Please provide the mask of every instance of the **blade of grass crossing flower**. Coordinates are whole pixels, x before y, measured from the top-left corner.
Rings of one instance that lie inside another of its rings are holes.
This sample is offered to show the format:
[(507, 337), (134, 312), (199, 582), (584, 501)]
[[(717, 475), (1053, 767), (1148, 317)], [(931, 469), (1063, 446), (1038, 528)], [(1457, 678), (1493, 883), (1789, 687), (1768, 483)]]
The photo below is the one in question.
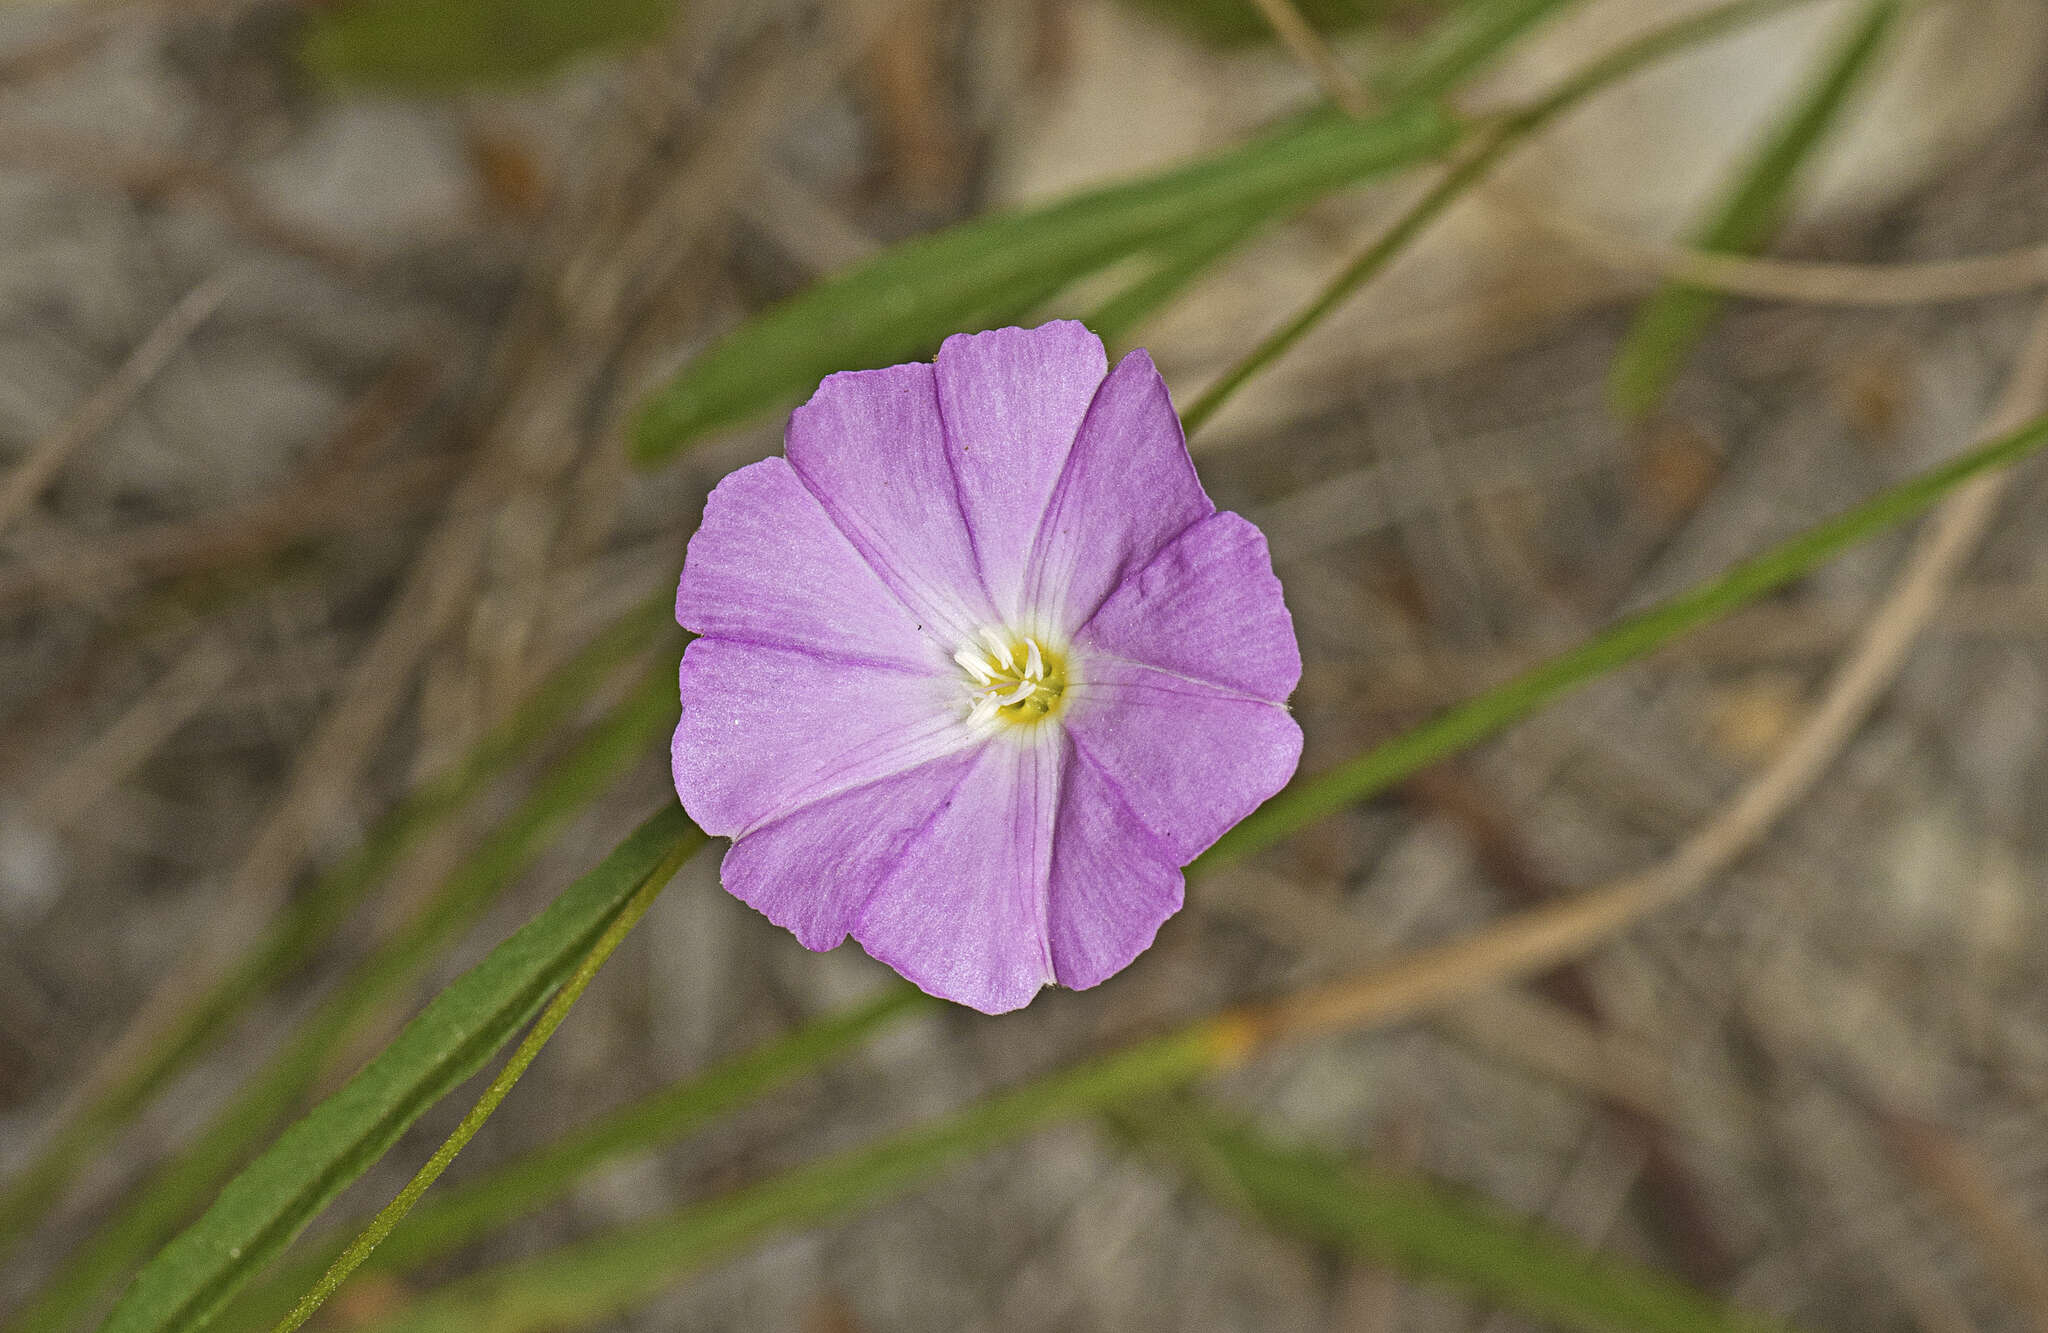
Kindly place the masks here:
[[(1237, 1062), (1261, 1042), (1295, 1034), (1255, 1007), (1204, 1020), (1178, 1032), (1012, 1090), (938, 1121), (661, 1219), (453, 1284), (375, 1328), (380, 1333), (501, 1333), (576, 1327), (608, 1316), (662, 1289), (682, 1273), (749, 1241), (786, 1228), (820, 1223), (900, 1190), (969, 1152), (994, 1146), (1051, 1122), (1187, 1082)], [(1569, 686), (1636, 658), (1680, 632), (1756, 599), (1853, 543), (1917, 514), (1971, 478), (2017, 461), (2048, 443), (2048, 417), (1911, 480), (1781, 546), (1709, 585), (1623, 623), (1610, 633), (1331, 773), (1303, 784), (1268, 803), (1279, 815), (1245, 837), (1226, 836), (1193, 870), (1236, 859), (1403, 777), (1422, 765), (1498, 732)]]
[(87, 1103), (0, 1194), (0, 1254), (55, 1202), (73, 1172), (92, 1155), (171, 1077), (224, 1037), (232, 1019), (255, 997), (298, 971), (331, 933), (426, 833), (464, 806), (561, 723), (606, 676), (608, 667), (643, 650), (669, 620), (667, 597), (622, 617), (551, 674), (510, 717), (447, 772), (430, 780), (377, 823), (356, 850), (321, 875), (295, 901), (290, 913), (218, 984), (198, 998), (143, 1062)]
[(461, 1122), (391, 1203), (383, 1208), (277, 1327), (277, 1333), (291, 1333), (302, 1326), (402, 1220), (495, 1111), (547, 1044), (601, 967), (640, 920), (697, 844), (687, 840), (676, 840), (667, 856), (646, 875), (541, 1013), (539, 1019)]
[[(1696, 250), (1755, 255), (1775, 236), (1789, 210), (1798, 181), (1870, 72), (1902, 15), (1903, 0), (1877, 0), (1862, 11), (1784, 119), (1776, 125), (1707, 225), (1692, 241)], [(1624, 337), (1609, 376), (1609, 400), (1623, 420), (1639, 420), (1658, 405), (1722, 303), (1722, 297), (1700, 288), (1674, 284), (1663, 287), (1642, 306)]]
[(1050, 1124), (1127, 1098), (1181, 1085), (1235, 1055), (1235, 1030), (1209, 1022), (1056, 1073), (864, 1147), (783, 1173), (762, 1183), (638, 1226), (627, 1227), (530, 1261), (457, 1282), (416, 1302), (387, 1322), (369, 1325), (378, 1333), (507, 1333), (582, 1327), (626, 1309), (671, 1285), (677, 1275), (774, 1233), (826, 1221), (909, 1187), (957, 1161)]
[(107, 1333), (160, 1333), (197, 1328), (339, 1191), (377, 1160), (418, 1116), (475, 1072), (554, 994), (653, 876), (705, 841), (677, 807), (656, 813), (601, 863), (439, 995), (366, 1067), (289, 1130), (226, 1187), (211, 1207), (146, 1266), (103, 1326)]
[(1976, 475), (2014, 463), (2048, 444), (2048, 419), (1982, 445), (1944, 465), (1904, 482), (1732, 569), (1715, 580), (1625, 618), (1593, 638), (1343, 764), (1287, 788), (1229, 832), (1195, 864), (1199, 867), (1250, 855), (1339, 810), (1378, 793), (1418, 771), (1499, 732), (1568, 691), (1641, 658), (1683, 634), (1776, 591), (1854, 545), (1920, 513)]
[(242, 1090), (164, 1169), (138, 1189), (53, 1278), (38, 1299), (5, 1325), (9, 1333), (47, 1333), (69, 1326), (190, 1216), (236, 1167), (252, 1145), (284, 1119), (331, 1064), (335, 1051), (348, 1049), (362, 1021), (402, 994), (471, 920), (524, 871), (575, 813), (642, 757), (673, 722), (674, 672), (665, 659), (633, 692), (573, 746), (517, 808), (444, 880), (412, 923), (368, 961), (311, 1015)]
[[(875, 1000), (806, 1024), (781, 1037), (641, 1099), (527, 1157), (497, 1168), (475, 1181), (428, 1197), (381, 1247), (372, 1261), (379, 1270), (402, 1270), (435, 1260), (561, 1197), (597, 1166), (679, 1141), (714, 1119), (822, 1066), (903, 1019), (936, 1010), (939, 1004), (909, 986), (894, 985)], [(223, 1331), (270, 1327), (325, 1271), (342, 1249), (336, 1242), (296, 1261), (230, 1309), (215, 1325)]]
[(1589, 1333), (1790, 1333), (1787, 1325), (1723, 1305), (1666, 1276), (1587, 1249), (1540, 1223), (1506, 1214), (1488, 1202), (1413, 1176), (1374, 1171), (1325, 1153), (1276, 1144), (1204, 1107), (1153, 1103), (1128, 1105), (1110, 1113), (1114, 1124), (1178, 1162), (1212, 1194), (1290, 1232), (1411, 1278), (1444, 1283), (1517, 1315)]
[(1245, 384), (1269, 366), (1397, 258), (1413, 240), (1526, 139), (1561, 114), (1627, 76), (1678, 53), (1809, 0), (1733, 0), (1660, 28), (1595, 60), (1540, 99), (1489, 123), (1444, 176), (1304, 307), (1219, 377), (1183, 414), (1183, 424), (1190, 434), (1198, 430)]

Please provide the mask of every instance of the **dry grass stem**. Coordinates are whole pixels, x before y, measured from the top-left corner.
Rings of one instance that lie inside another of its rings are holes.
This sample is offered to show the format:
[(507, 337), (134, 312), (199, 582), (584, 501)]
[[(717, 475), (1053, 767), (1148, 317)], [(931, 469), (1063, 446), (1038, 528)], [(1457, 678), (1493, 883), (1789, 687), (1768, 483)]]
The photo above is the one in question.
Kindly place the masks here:
[(1373, 100), (1368, 92), (1291, 0), (1253, 0), (1254, 5), (1294, 60), (1314, 78), (1326, 96), (1349, 116), (1362, 119), (1373, 111)]
[(1483, 192), (1517, 219), (1548, 236), (1568, 243), (1602, 266), (1618, 273), (1693, 286), (1733, 296), (1806, 304), (1884, 308), (1966, 301), (2026, 292), (2048, 285), (2048, 245), (2033, 245), (1999, 253), (1953, 259), (1883, 264), (1805, 262), (1702, 251), (1635, 238), (1502, 185), (1489, 185)]
[(36, 561), (0, 568), (0, 613), (19, 609), (44, 592), (128, 587), (141, 582), (209, 573), (263, 560), (307, 540), (374, 526), (438, 507), (465, 464), (454, 457), (429, 457), (401, 461), (333, 478), (315, 478), (274, 494), (193, 518), (140, 526), (90, 543), (46, 553)]
[(106, 186), (145, 201), (190, 199), (201, 203), (231, 227), (266, 248), (303, 258), (346, 276), (361, 273), (368, 267), (367, 257), (351, 243), (279, 214), (233, 175), (202, 161), (169, 155), (141, 152), (117, 143), (20, 124), (0, 124), (0, 165)]
[(1962, 1138), (1931, 1122), (1899, 1114), (1880, 1114), (1882, 1134), (1917, 1181), (1949, 1212), (1980, 1249), (1993, 1276), (2003, 1285), (2014, 1309), (2035, 1333), (2048, 1333), (2048, 1243), (2015, 1208), (1987, 1164)]
[(35, 821), (62, 828), (87, 817), (98, 800), (138, 769), (225, 686), (238, 667), (235, 655), (219, 640), (208, 635), (187, 651), (171, 670), (149, 687), (129, 709), (34, 792), (28, 807)]
[[(1433, 1024), (1460, 1043), (1531, 1073), (1636, 1111), (1656, 1121), (1670, 1123), (1676, 1108), (1667, 1072), (1655, 1052), (1625, 1036), (1601, 1030), (1568, 1009), (1524, 991), (1505, 989), (1473, 994), (1432, 1017)], [(1328, 899), (1278, 875), (1241, 866), (1207, 880), (1199, 897), (1203, 908), (1244, 919), (1325, 968), (1385, 952), (1393, 942), (1381, 932)]]
[(200, 283), (175, 304), (118, 368), (54, 430), (38, 441), (0, 483), (0, 535), (4, 533), (23, 515), (78, 449), (99, 435), (121, 415), (224, 299), (228, 286), (219, 277)]

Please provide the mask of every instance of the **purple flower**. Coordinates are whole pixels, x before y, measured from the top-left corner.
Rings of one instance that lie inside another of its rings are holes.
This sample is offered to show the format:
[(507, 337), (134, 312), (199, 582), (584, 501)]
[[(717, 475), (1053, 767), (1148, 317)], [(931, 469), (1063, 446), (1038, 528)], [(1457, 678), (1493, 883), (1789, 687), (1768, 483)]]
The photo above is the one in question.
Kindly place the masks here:
[(734, 839), (721, 868), (725, 887), (817, 951), (849, 936), (924, 990), (992, 1014), (1023, 1006), (1045, 984), (1092, 987), (1128, 965), (1182, 902), (1181, 868), (1291, 777), (1302, 736), (1284, 703), (1300, 675), (1299, 651), (1262, 534), (1239, 515), (1218, 512), (1199, 484), (1164, 383), (1142, 350), (1109, 371), (1101, 342), (1078, 322), (950, 337), (934, 362), (831, 375), (789, 421), (785, 453), (732, 473), (712, 492), (680, 581), (676, 618), (699, 635), (684, 656), (672, 773), (685, 808), (707, 832)]

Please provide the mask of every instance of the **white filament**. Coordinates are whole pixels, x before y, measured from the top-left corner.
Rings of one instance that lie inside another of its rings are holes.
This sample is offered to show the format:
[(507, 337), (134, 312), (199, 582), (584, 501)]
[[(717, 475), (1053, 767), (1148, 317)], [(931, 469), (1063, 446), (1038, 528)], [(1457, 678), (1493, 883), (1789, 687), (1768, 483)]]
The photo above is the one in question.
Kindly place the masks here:
[(1016, 670), (1011, 648), (995, 630), (984, 627), (979, 632), (980, 636), (989, 646), (996, 662), (1007, 671)]

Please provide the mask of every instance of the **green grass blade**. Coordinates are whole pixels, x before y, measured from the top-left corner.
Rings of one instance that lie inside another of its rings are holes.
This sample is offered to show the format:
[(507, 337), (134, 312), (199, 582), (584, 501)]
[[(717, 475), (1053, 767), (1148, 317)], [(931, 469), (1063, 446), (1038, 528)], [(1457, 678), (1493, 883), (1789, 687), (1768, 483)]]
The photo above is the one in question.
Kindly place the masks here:
[(1781, 588), (1854, 545), (1919, 514), (1974, 477), (2014, 463), (2048, 444), (2047, 417), (1878, 494), (1868, 501), (1737, 566), (1711, 582), (1625, 618), (1593, 638), (1339, 766), (1289, 786), (1229, 832), (1196, 863), (1198, 867), (1248, 855), (1509, 727), (1568, 691), (1641, 658), (1684, 634)]
[[(899, 1020), (938, 1008), (938, 1003), (907, 985), (893, 985), (877, 999), (806, 1024), (781, 1037), (629, 1105), (531, 1155), (424, 1201), (376, 1253), (377, 1268), (403, 1270), (438, 1259), (557, 1199), (598, 1166), (681, 1140), (717, 1117), (823, 1066)], [(340, 1252), (340, 1244), (329, 1244), (288, 1266), (225, 1316), (219, 1326), (230, 1329), (268, 1327), (321, 1275)]]
[(1113, 1111), (1114, 1122), (1179, 1162), (1211, 1192), (1282, 1229), (1412, 1278), (1441, 1282), (1521, 1316), (1589, 1333), (1791, 1333), (1787, 1325), (1735, 1310), (1659, 1273), (1595, 1252), (1537, 1222), (1510, 1215), (1484, 1200), (1413, 1176), (1374, 1171), (1333, 1155), (1276, 1144), (1206, 1108), (1146, 1106)]
[[(1866, 8), (1781, 122), (1775, 126), (1706, 226), (1692, 239), (1696, 249), (1737, 254), (1756, 254), (1776, 235), (1788, 213), (1798, 180), (1870, 71), (1904, 9), (1903, 0), (1878, 0)], [(1695, 287), (1668, 283), (1644, 304), (1625, 335), (1609, 376), (1609, 401), (1623, 420), (1638, 421), (1661, 402), (1689, 354), (1724, 302), (1717, 294)]]
[(660, 893), (702, 841), (675, 839), (667, 856), (647, 873), (554, 995), (521, 1043), (469, 1112), (389, 1205), (382, 1209), (277, 1326), (277, 1333), (291, 1333), (304, 1324), (410, 1213), (420, 1199), (493, 1114), (555, 1033), (604, 963), (645, 914)]
[(298, 1122), (228, 1185), (208, 1211), (144, 1267), (103, 1327), (107, 1333), (159, 1333), (196, 1328), (343, 1188), (377, 1160), (418, 1116), (475, 1072), (542, 1006), (622, 912), (648, 875), (682, 849), (704, 841), (677, 806), (656, 813), (601, 863), (427, 1005), (385, 1050), (335, 1094)]
[(576, 1328), (603, 1320), (665, 1289), (682, 1273), (775, 1233), (822, 1223), (907, 1188), (964, 1158), (1061, 1120), (1186, 1082), (1213, 1068), (1229, 1054), (1228, 1040), (1207, 1024), (1140, 1044), (982, 1100), (931, 1123), (883, 1139), (874, 1144), (789, 1171), (749, 1188), (522, 1263), (463, 1280), (421, 1300), (387, 1322), (370, 1325), (376, 1333), (520, 1333)]
[(739, 422), (806, 393), (830, 372), (892, 364), (929, 354), (941, 339), (970, 321), (1001, 322), (1023, 317), (1030, 300), (1215, 215), (1278, 210), (1309, 194), (1354, 183), (1438, 156), (1456, 140), (1457, 128), (1446, 112), (1413, 102), (1361, 123), (1327, 113), (1310, 116), (1243, 146), (1146, 179), (1085, 193), (1045, 207), (986, 217), (907, 241), (754, 317), (702, 352), (645, 404), (634, 429), (635, 453), (643, 461), (659, 461), (704, 432)]
[(644, 649), (669, 621), (668, 599), (663, 596), (614, 623), (547, 677), (505, 723), (489, 734), (452, 769), (426, 782), (378, 822), (355, 850), (296, 896), (289, 912), (225, 978), (199, 997), (132, 1071), (87, 1104), (0, 1193), (0, 1256), (55, 1202), (69, 1178), (175, 1074), (222, 1039), (246, 1003), (304, 967), (331, 934), (429, 830), (464, 806), (544, 738), (555, 733), (612, 665)]
[(664, 662), (553, 766), (526, 799), (444, 880), (415, 920), (316, 1009), (291, 1038), (176, 1158), (138, 1189), (57, 1274), (34, 1302), (7, 1322), (8, 1333), (50, 1333), (70, 1326), (192, 1214), (244, 1159), (249, 1147), (285, 1119), (367, 1017), (401, 996), (466, 924), (525, 870), (571, 817), (633, 763), (673, 724), (674, 694), (673, 670)]

